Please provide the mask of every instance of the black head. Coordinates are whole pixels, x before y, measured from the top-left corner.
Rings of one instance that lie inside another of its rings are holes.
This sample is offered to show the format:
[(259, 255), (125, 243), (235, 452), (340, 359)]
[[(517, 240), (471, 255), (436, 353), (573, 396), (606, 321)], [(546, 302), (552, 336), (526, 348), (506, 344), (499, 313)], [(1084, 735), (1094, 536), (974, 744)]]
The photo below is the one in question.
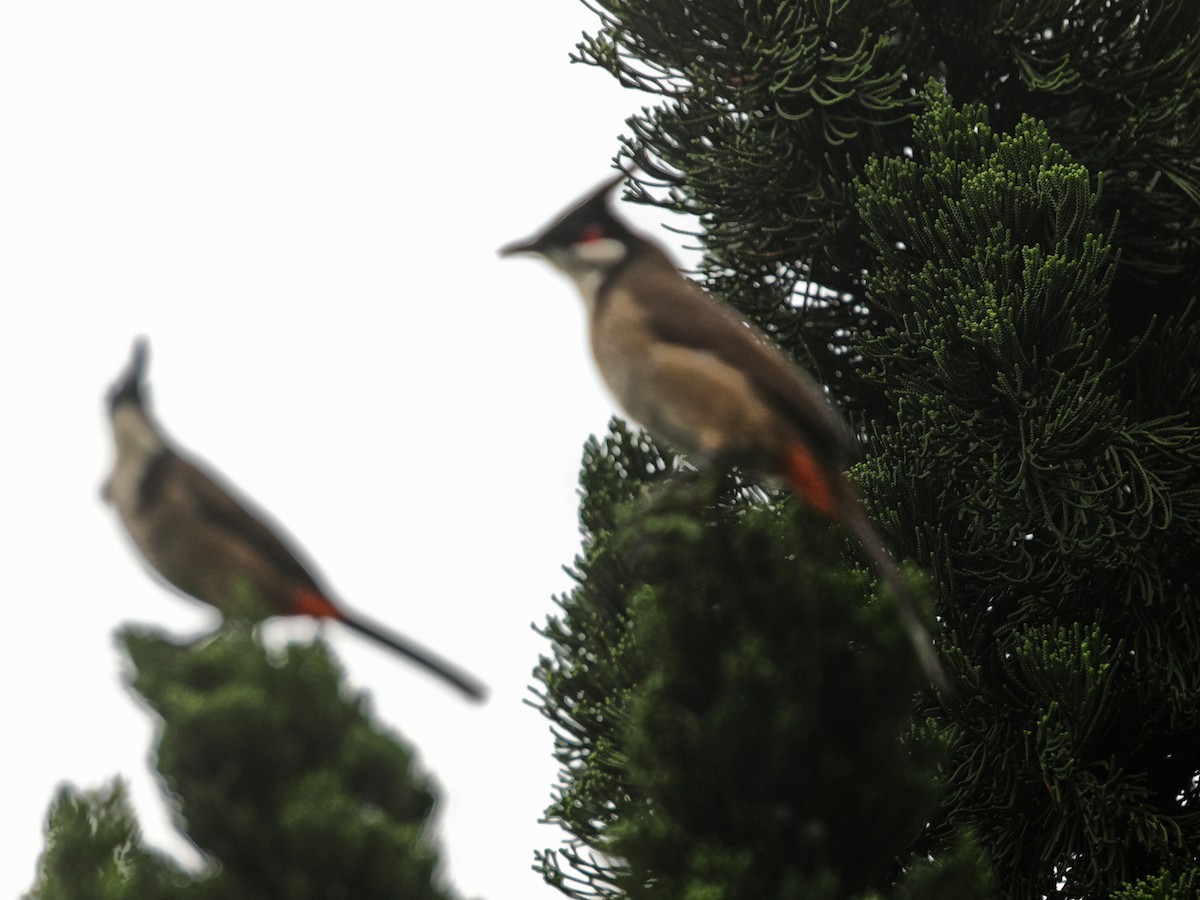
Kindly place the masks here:
[(148, 343), (145, 337), (138, 337), (134, 343), (130, 362), (125, 371), (109, 391), (107, 397), (110, 414), (120, 406), (130, 404), (139, 409), (143, 408), (145, 400), (143, 380), (148, 354)]
[(533, 253), (554, 259), (557, 254), (567, 253), (601, 240), (615, 241), (627, 246), (634, 238), (633, 232), (610, 210), (609, 198), (613, 190), (630, 176), (623, 170), (615, 176), (607, 180), (572, 205), (544, 229), (533, 237), (513, 242), (501, 248), (499, 252), (504, 256), (522, 253)]

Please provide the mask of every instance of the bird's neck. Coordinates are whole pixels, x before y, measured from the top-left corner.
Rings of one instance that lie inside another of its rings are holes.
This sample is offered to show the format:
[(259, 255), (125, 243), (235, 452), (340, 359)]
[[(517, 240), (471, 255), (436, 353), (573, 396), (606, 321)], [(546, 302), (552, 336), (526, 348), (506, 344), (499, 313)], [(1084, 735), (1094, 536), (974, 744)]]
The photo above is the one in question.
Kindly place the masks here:
[(607, 238), (600, 238), (568, 248), (550, 255), (551, 262), (571, 279), (581, 295), (590, 315), (595, 313), (605, 286), (617, 272), (627, 264), (631, 254), (631, 247), (623, 242)]
[(122, 404), (112, 412), (112, 423), (113, 433), (119, 459), (143, 459), (157, 455), (165, 446), (162, 436), (141, 408), (130, 404)]
[(589, 317), (595, 314), (602, 290), (612, 274), (610, 270), (595, 268), (581, 271), (568, 273), (584, 301)]

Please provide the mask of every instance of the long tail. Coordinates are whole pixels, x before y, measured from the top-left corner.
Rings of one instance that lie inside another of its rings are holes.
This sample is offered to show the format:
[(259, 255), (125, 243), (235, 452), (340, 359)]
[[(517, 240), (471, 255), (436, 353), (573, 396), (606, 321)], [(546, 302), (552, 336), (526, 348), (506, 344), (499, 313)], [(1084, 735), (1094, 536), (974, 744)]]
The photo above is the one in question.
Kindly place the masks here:
[(860, 543), (876, 571), (879, 580), (887, 585), (892, 599), (926, 676), (943, 697), (951, 696), (952, 688), (930, 634), (901, 569), (883, 543), (876, 529), (867, 516), (860, 502), (854, 499), (839, 518)]
[(887, 584), (892, 598), (924, 672), (942, 696), (949, 696), (952, 690), (932, 639), (901, 570), (868, 517), (852, 486), (840, 471), (830, 471), (802, 444), (798, 442), (788, 447), (783, 466), (794, 489), (819, 512), (834, 521), (838, 521), (848, 528), (863, 548), (881, 581)]
[(400, 654), (451, 684), (474, 701), (484, 701), (487, 692), (482, 683), (432, 652), (387, 630), (381, 626), (356, 615), (350, 615), (332, 604), (327, 598), (315, 593), (304, 593), (297, 602), (298, 612), (320, 618), (330, 618), (341, 622), (348, 627)]
[(397, 652), (453, 685), (473, 700), (482, 701), (486, 696), (486, 690), (481, 682), (429, 651), (358, 618), (343, 615), (341, 621), (347, 626)]

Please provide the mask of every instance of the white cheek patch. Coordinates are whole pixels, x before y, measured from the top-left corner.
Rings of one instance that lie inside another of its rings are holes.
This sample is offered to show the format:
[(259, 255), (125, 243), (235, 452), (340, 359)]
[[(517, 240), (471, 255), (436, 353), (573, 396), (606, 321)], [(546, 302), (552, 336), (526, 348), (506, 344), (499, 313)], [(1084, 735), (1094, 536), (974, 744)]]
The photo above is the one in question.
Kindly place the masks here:
[(581, 263), (591, 266), (611, 266), (622, 261), (627, 253), (627, 247), (623, 242), (610, 238), (596, 238), (575, 244), (572, 249), (574, 257)]
[(572, 280), (582, 295), (589, 310), (593, 311), (599, 290), (613, 268), (624, 260), (628, 254), (628, 247), (620, 241), (609, 238), (594, 238), (547, 251), (545, 255), (555, 266)]

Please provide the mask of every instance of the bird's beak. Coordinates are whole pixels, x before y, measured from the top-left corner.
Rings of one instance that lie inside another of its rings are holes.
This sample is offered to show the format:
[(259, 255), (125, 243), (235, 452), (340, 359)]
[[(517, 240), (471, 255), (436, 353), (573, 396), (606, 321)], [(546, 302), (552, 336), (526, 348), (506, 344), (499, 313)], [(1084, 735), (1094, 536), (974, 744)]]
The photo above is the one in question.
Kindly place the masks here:
[(539, 253), (539, 239), (535, 237), (522, 239), (509, 243), (500, 248), (498, 252), (500, 256), (505, 257), (525, 253)]

